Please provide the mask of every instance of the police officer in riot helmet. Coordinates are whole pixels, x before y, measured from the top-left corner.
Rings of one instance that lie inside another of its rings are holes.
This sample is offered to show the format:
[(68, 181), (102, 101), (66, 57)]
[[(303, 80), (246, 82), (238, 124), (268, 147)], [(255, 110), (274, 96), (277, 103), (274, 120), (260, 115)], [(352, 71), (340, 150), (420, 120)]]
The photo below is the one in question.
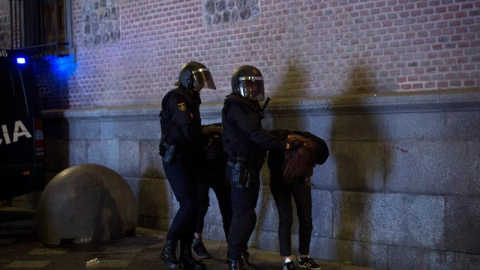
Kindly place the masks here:
[(258, 102), (265, 100), (263, 76), (257, 68), (249, 65), (238, 67), (234, 72), (231, 81), (232, 93), (226, 97), (222, 112), (223, 140), (223, 145), (228, 157), (226, 175), (232, 186), (231, 196), (233, 212), (233, 216), (229, 233), (228, 253), (231, 270), (253, 270), (258, 269), (248, 262), (247, 244), (256, 224), (256, 214), (254, 209), (257, 203), (260, 184), (260, 171), (263, 165), (267, 150), (274, 150), (287, 151), (294, 150), (302, 146), (302, 142), (296, 141), (287, 144), (263, 128), (261, 124), (264, 108)]
[[(188, 62), (180, 69), (179, 80), (176, 84), (177, 88), (168, 92), (162, 100), (162, 108), (160, 116), (162, 135), (160, 142), (160, 152), (165, 173), (169, 183), (180, 206), (174, 218), (166, 237), (166, 242), (161, 257), (170, 268), (177, 268), (201, 270), (205, 269), (205, 265), (195, 260), (192, 256), (191, 249), (195, 224), (199, 211), (196, 183), (199, 166), (198, 160), (204, 156), (203, 148), (205, 144), (202, 129), (199, 108), (201, 103), (200, 92), (202, 88), (216, 89), (210, 71), (203, 64), (196, 62)], [(176, 257), (176, 245), (180, 240), (180, 257)]]

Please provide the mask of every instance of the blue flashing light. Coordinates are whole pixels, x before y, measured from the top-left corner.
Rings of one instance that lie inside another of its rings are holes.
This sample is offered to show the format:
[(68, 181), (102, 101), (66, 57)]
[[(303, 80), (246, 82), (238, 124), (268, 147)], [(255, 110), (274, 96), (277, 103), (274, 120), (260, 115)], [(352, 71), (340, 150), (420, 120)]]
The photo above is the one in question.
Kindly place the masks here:
[(18, 57), (17, 60), (17, 64), (26, 64), (26, 59), (23, 57)]

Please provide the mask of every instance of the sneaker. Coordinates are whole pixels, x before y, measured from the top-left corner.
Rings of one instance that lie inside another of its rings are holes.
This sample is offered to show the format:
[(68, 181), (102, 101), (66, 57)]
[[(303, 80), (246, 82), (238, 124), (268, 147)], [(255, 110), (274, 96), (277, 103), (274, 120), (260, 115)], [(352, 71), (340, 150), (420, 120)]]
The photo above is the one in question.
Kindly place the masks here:
[(315, 263), (313, 259), (309, 257), (305, 258), (299, 258), (299, 259), (298, 263), (301, 268), (305, 268), (315, 270), (321, 270), (321, 267), (316, 263)]
[(201, 242), (199, 243), (193, 244), (192, 251), (193, 255), (198, 258), (200, 259), (204, 259), (212, 257), (211, 256), (204, 246), (203, 242)]
[(295, 270), (295, 269), (294, 265), (292, 261), (288, 262), (287, 262), (283, 264), (283, 266), (282, 270)]

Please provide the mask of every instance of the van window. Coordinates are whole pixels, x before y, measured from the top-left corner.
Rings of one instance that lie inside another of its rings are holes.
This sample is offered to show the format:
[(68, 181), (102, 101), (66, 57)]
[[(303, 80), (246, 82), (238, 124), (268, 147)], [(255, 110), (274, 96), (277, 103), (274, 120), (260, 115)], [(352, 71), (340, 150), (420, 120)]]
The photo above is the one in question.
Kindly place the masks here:
[(13, 65), (0, 65), (0, 83), (1, 87), (0, 108), (0, 115), (4, 116), (23, 115), (28, 114), (26, 100), (24, 90), (24, 86), (21, 77), (22, 76), (21, 71), (17, 66)]

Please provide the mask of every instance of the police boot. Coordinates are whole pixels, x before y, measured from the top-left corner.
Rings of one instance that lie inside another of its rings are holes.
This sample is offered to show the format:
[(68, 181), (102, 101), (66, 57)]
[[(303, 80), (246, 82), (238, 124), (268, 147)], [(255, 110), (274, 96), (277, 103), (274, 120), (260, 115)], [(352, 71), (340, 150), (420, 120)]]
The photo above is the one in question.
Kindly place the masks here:
[(166, 262), (168, 267), (171, 269), (178, 269), (178, 267), (180, 263), (175, 253), (176, 251), (177, 241), (175, 240), (166, 240), (165, 246), (164, 247), (161, 253), (161, 258)]
[(240, 257), (240, 259), (234, 260), (231, 261), (231, 265), (230, 270), (260, 270), (260, 268), (258, 268), (249, 263), (249, 262), (245, 255), (243, 253)]
[[(227, 264), (229, 264), (229, 266), (232, 262), (232, 261), (228, 252), (227, 250)], [(249, 252), (247, 251), (244, 253), (243, 254), (244, 258), (248, 261), (249, 257)]]
[(195, 270), (204, 270), (206, 266), (202, 263), (195, 260), (192, 256), (192, 250), (191, 252), (192, 245), (192, 241), (181, 241), (180, 250), (180, 266), (182, 269)]

